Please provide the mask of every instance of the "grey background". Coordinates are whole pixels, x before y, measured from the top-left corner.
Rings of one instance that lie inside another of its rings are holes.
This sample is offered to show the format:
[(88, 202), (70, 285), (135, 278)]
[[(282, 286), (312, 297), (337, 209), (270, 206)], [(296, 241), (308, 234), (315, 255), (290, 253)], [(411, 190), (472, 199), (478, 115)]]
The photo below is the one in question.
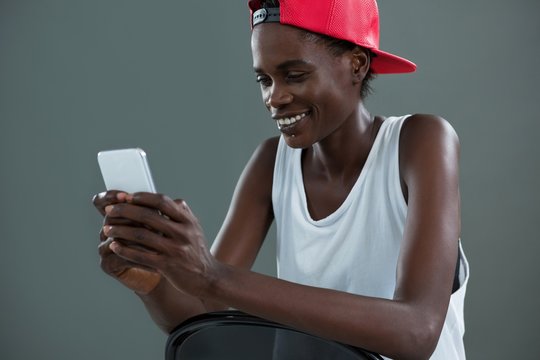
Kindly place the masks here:
[[(159, 191), (187, 199), (206, 229), (207, 239), (213, 239), (223, 218), (237, 177), (254, 148), (262, 139), (278, 134), (263, 107), (251, 67), (248, 18), (245, 1), (0, 0), (0, 183), (2, 246), (0, 253), (1, 288), (0, 351), (1, 359), (161, 359), (166, 337), (153, 324), (136, 297), (100, 271), (96, 249), (100, 219), (90, 203), (91, 195), (104, 189), (96, 163), (96, 153), (103, 149), (139, 146), (146, 149)], [(367, 101), (372, 112), (387, 115), (420, 112), (441, 114), (454, 125), (462, 141), (462, 195), (463, 243), (473, 269), (466, 302), (466, 343), (469, 359), (540, 358), (539, 337), (538, 235), (540, 170), (538, 162), (539, 106), (540, 4), (537, 0), (405, 1), (380, 0), (382, 48), (415, 60), (420, 69), (412, 75), (381, 76), (374, 83), (376, 93)], [(273, 274), (273, 239), (271, 235), (255, 269)]]

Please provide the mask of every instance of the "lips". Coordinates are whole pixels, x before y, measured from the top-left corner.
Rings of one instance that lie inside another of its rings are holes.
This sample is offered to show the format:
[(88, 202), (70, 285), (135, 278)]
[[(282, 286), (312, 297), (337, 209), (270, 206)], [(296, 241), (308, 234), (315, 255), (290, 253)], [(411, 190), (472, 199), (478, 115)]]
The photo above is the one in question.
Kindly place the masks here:
[(310, 115), (308, 111), (294, 115), (291, 115), (279, 118), (275, 118), (278, 128), (278, 129), (282, 130), (293, 126), (298, 122), (308, 115)]

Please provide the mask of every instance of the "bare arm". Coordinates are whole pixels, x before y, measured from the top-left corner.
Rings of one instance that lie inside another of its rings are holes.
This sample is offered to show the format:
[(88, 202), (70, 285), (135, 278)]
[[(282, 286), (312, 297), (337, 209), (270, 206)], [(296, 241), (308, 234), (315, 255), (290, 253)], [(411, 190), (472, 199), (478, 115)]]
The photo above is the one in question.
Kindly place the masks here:
[[(450, 296), (459, 236), (458, 142), (454, 132), (444, 120), (429, 116), (415, 116), (404, 125), (401, 142), (401, 172), (408, 199), (408, 214), (398, 266), (396, 291), (393, 300), (373, 298), (313, 287), (304, 286), (250, 272), (246, 267), (252, 263), (251, 257), (241, 266), (232, 266), (221, 259), (219, 250), (214, 258), (203, 250), (187, 231), (191, 226), (186, 211), (169, 203), (157, 204), (143, 194), (134, 196), (129, 206), (115, 206), (107, 210), (110, 216), (120, 216), (137, 221), (142, 221), (130, 208), (139, 205), (155, 207), (175, 220), (175, 224), (165, 224), (152, 220), (145, 223), (163, 233), (165, 237), (157, 237), (149, 233), (141, 234), (121, 225), (108, 228), (109, 235), (130, 239), (155, 249), (156, 254), (148, 254), (116, 244), (112, 245), (113, 251), (121, 257), (156, 269), (176, 287), (197, 297), (221, 303), (328, 338), (369, 349), (393, 358), (404, 359), (428, 358), (436, 346), (445, 317)], [(237, 231), (224, 232), (217, 246), (224, 251), (234, 244)], [(254, 202), (246, 202), (247, 209), (240, 207), (230, 220), (232, 226), (242, 221), (237, 214), (247, 214)], [(240, 196), (252, 197), (249, 192)], [(252, 244), (246, 248), (258, 247)]]
[(210, 291), (211, 296), (223, 299), (232, 305), (251, 313), (300, 328), (324, 337), (363, 347), (397, 359), (414, 359), (429, 358), (437, 343), (444, 321), (451, 291), (460, 230), (458, 176), (458, 141), (452, 129), (442, 120), (419, 116), (406, 124), (403, 130), (401, 148), (401, 168), (408, 195), (408, 217), (398, 266), (397, 285), (393, 300), (388, 300), (359, 296), (336, 291), (303, 286), (228, 267), (221, 270), (225, 273)]
[(271, 196), (274, 164), (279, 138), (271, 138), (261, 144), (254, 154), (241, 175), (225, 220), (212, 246), (212, 252), (218, 261), (246, 269), (250, 269), (253, 264), (274, 217), (273, 213)]

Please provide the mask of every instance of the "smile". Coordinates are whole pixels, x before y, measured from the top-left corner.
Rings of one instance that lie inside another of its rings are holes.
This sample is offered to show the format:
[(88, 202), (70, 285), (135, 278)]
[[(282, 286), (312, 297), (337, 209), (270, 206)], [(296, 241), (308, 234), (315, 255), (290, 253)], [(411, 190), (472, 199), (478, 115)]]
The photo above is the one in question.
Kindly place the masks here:
[(304, 112), (304, 113), (289, 117), (279, 118), (281, 119), (276, 119), (277, 124), (280, 129), (284, 127), (290, 126), (296, 123), (308, 115), (308, 112)]

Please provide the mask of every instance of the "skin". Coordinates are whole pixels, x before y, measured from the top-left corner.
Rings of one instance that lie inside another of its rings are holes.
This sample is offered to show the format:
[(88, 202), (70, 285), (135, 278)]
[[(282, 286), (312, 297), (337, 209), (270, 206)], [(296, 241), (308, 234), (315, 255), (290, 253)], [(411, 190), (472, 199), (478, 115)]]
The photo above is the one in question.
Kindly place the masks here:
[[(393, 299), (382, 299), (300, 285), (249, 271), (273, 219), (271, 196), (273, 169), (278, 138), (269, 139), (259, 146), (240, 177), (228, 214), (211, 250), (207, 248), (203, 231), (197, 219), (184, 201), (171, 199), (161, 194), (108, 192), (96, 196), (94, 203), (105, 215), (100, 247), (103, 269), (139, 295), (157, 324), (168, 332), (187, 317), (229, 306), (321, 336), (368, 349), (395, 359), (427, 359), (435, 349), (444, 321), (450, 297), (460, 230), (458, 174), (459, 143), (456, 134), (446, 121), (433, 115), (412, 115), (403, 126), (400, 139), (400, 171), (403, 192), (408, 204), (408, 212), (396, 276), (397, 284)], [(303, 149), (302, 166), (309, 211), (314, 219), (323, 218), (339, 207), (358, 178), (383, 118), (371, 116), (363, 104), (359, 89), (369, 66), (369, 57), (359, 49), (337, 57), (330, 55), (324, 46), (300, 40), (298, 29), (278, 24), (260, 24), (253, 29), (252, 48), (255, 72), (260, 83), (263, 100), (273, 118), (308, 112), (295, 128), (282, 131), (288, 146)], [(126, 269), (138, 269), (130, 274)]]

